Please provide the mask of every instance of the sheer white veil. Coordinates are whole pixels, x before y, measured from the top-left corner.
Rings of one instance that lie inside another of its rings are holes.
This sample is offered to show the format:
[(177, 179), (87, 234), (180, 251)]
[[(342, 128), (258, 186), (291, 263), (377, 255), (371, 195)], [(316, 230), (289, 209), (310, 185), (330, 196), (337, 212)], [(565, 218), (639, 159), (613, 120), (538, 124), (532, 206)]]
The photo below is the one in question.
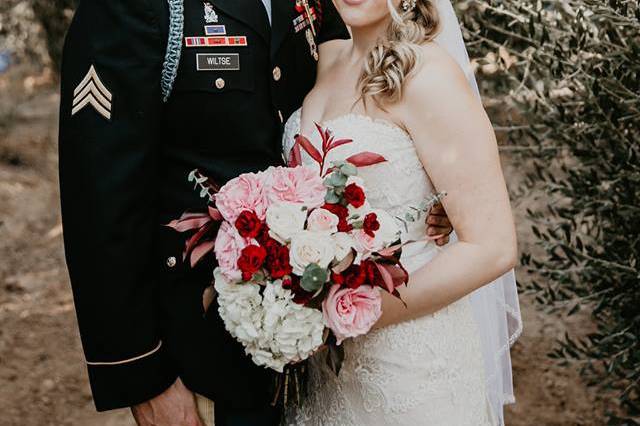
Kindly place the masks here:
[[(486, 375), (487, 394), (492, 411), (500, 425), (504, 425), (503, 405), (515, 402), (513, 387), (510, 348), (523, 332), (515, 278), (515, 273), (512, 271), (473, 293), (471, 299), (474, 314), (481, 336)], [(441, 31), (436, 40), (439, 45), (446, 49), (459, 64), (465, 73), (474, 91), (479, 95), (478, 87), (464, 42), (458, 20), (450, 0), (433, 0), (438, 10), (441, 22)]]

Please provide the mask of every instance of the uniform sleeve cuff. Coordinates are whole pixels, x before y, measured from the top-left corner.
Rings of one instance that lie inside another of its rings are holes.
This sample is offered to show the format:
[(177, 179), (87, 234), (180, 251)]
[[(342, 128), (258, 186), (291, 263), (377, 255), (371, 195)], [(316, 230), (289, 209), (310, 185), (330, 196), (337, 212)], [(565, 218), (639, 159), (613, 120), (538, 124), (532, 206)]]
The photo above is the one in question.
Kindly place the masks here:
[(97, 411), (104, 411), (132, 406), (149, 400), (162, 393), (174, 383), (178, 376), (177, 372), (170, 359), (165, 345), (159, 345), (156, 350), (152, 351), (144, 356), (134, 357), (126, 362), (108, 363), (92, 362), (88, 363), (89, 378), (95, 404)]

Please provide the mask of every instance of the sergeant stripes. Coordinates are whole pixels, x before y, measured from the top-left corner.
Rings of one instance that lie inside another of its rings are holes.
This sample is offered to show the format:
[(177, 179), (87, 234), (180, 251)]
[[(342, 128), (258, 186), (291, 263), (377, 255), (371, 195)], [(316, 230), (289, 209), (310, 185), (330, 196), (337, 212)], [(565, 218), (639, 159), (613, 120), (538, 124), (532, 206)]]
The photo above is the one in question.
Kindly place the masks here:
[(87, 106), (90, 105), (101, 115), (109, 121), (111, 117), (111, 107), (112, 95), (102, 82), (97, 74), (92, 64), (89, 71), (75, 89), (74, 93), (71, 116), (73, 116)]

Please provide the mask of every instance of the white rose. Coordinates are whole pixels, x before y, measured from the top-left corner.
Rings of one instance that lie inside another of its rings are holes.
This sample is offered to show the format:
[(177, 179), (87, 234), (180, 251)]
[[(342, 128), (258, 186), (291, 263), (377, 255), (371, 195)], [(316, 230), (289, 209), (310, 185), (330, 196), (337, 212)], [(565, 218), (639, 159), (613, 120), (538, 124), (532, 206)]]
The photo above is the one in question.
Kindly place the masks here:
[(377, 209), (372, 212), (376, 214), (380, 227), (375, 233), (375, 238), (380, 249), (389, 246), (398, 240), (401, 231), (397, 222), (386, 210)]
[(335, 252), (333, 240), (330, 235), (308, 231), (302, 231), (292, 237), (290, 249), (290, 263), (295, 274), (302, 276), (306, 267), (310, 264), (314, 263), (325, 269), (334, 258)]
[(325, 209), (319, 208), (312, 211), (309, 216), (307, 220), (307, 230), (311, 231), (327, 233), (332, 234), (336, 232), (338, 227), (339, 219), (336, 215)]
[(282, 243), (286, 243), (290, 241), (291, 237), (304, 229), (304, 227), (307, 215), (302, 204), (283, 202), (272, 204), (267, 210), (266, 217), (266, 222), (269, 227), (269, 233), (271, 237)]
[(338, 262), (342, 261), (351, 251), (355, 244), (353, 239), (348, 233), (342, 232), (338, 232), (332, 236), (334, 242), (335, 248), (335, 260)]

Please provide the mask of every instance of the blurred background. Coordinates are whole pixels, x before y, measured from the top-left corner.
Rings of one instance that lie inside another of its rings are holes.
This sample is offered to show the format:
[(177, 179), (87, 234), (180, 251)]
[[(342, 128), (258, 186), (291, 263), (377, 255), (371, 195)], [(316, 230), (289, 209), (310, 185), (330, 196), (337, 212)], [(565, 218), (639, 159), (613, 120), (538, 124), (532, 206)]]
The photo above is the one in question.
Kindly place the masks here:
[[(518, 275), (525, 330), (513, 351), (517, 404), (508, 408), (507, 425), (640, 425), (640, 160), (640, 9), (636, 0), (455, 0), (486, 105), (496, 128), (517, 221), (522, 255)], [(64, 32), (73, 14), (73, 0), (1, 0), (0, 5), (0, 425), (65, 425), (132, 426), (127, 410), (96, 414), (92, 404), (63, 257), (57, 181), (57, 147), (58, 69)]]

